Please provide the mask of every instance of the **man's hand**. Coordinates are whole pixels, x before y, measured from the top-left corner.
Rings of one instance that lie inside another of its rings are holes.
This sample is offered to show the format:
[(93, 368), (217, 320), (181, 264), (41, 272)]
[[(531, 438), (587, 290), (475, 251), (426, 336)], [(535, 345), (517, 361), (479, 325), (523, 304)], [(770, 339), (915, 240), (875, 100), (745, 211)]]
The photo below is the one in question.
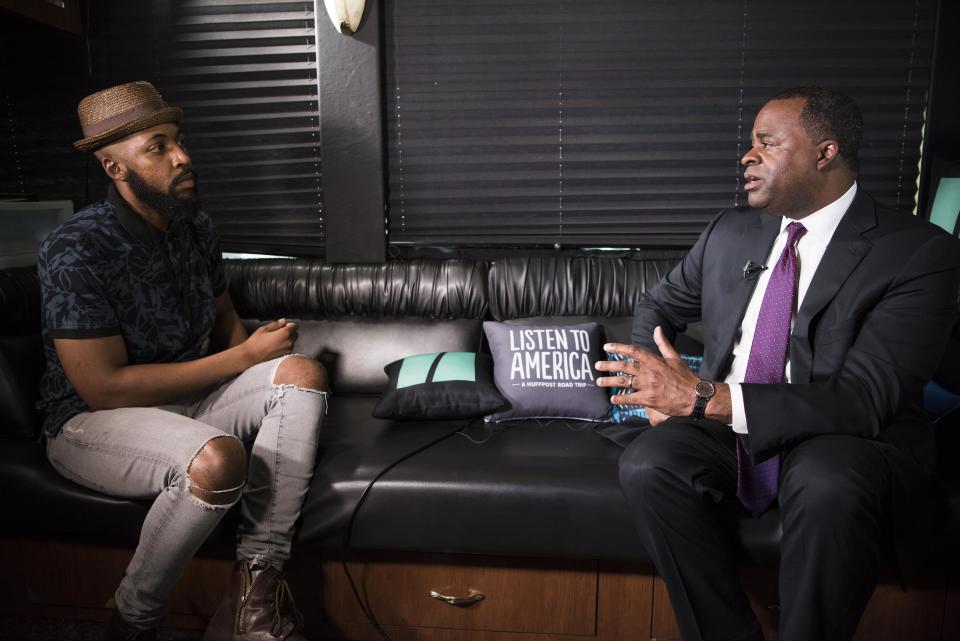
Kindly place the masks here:
[(687, 366), (658, 326), (654, 331), (654, 340), (661, 353), (659, 357), (636, 346), (616, 343), (604, 344), (605, 351), (632, 357), (635, 362), (621, 361), (601, 361), (596, 364), (596, 370), (616, 375), (597, 378), (597, 384), (602, 387), (616, 387), (633, 388), (633, 393), (619, 394), (610, 398), (613, 403), (642, 405), (647, 408), (651, 424), (656, 425), (670, 416), (688, 416), (692, 413), (696, 397), (695, 388), (700, 379)]
[(241, 346), (249, 362), (248, 367), (291, 353), (297, 337), (297, 331), (298, 325), (285, 319), (278, 319), (257, 328)]

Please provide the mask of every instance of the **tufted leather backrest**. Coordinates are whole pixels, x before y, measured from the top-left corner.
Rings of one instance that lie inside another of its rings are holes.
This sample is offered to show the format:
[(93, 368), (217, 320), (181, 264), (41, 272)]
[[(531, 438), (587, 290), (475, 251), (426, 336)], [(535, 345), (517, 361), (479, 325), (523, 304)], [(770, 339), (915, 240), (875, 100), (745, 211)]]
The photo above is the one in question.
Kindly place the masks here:
[(489, 289), (491, 316), (496, 320), (507, 320), (526, 317), (555, 316), (630, 317), (642, 293), (655, 284), (677, 263), (677, 258), (642, 259), (596, 256), (569, 255), (563, 256), (506, 258), (498, 261), (491, 267)]
[(374, 264), (328, 264), (315, 259), (271, 259), (267, 260), (233, 260), (225, 262), (231, 297), (242, 318), (268, 320), (283, 317), (299, 320), (300, 326), (295, 352), (316, 358), (326, 366), (334, 393), (379, 393), (387, 382), (384, 365), (412, 354), (439, 351), (476, 351), (480, 348), (481, 322), (487, 314), (487, 263), (475, 260), (413, 260)]
[(33, 405), (37, 401), (39, 381), (44, 365), (41, 341), (39, 333), (40, 307), (39, 286), (35, 267), (24, 267), (0, 270), (0, 436), (35, 436), (39, 431), (39, 421)]
[(481, 319), (487, 314), (487, 263), (475, 260), (440, 260), (430, 259), (388, 262), (383, 264), (328, 264), (316, 259), (267, 259), (263, 260), (227, 260), (226, 265), (231, 297), (241, 316), (247, 318), (275, 318), (280, 314), (302, 319), (342, 319), (350, 317), (376, 318)]
[[(657, 257), (628, 257), (573, 255), (534, 257), (513, 257), (500, 260), (491, 266), (488, 286), (491, 316), (496, 320), (507, 321), (532, 317), (542, 319), (563, 317), (563, 323), (593, 321), (604, 325), (607, 341), (630, 342), (633, 311), (642, 294), (660, 280), (680, 259), (682, 252), (665, 252)], [(690, 326), (686, 336), (678, 336), (677, 348), (686, 353), (701, 353), (699, 326)]]

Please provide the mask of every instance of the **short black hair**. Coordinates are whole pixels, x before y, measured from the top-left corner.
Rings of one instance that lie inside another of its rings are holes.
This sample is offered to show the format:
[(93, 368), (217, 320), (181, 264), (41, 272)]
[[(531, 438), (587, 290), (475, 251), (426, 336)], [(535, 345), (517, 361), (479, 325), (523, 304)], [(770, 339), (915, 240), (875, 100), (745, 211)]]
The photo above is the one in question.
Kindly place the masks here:
[(852, 171), (857, 172), (859, 168), (858, 155), (863, 136), (863, 119), (859, 108), (849, 96), (841, 92), (824, 87), (803, 86), (787, 89), (774, 96), (771, 100), (783, 100), (799, 98), (805, 99), (805, 104), (800, 115), (800, 122), (815, 145), (828, 138), (836, 140), (839, 145), (839, 156)]

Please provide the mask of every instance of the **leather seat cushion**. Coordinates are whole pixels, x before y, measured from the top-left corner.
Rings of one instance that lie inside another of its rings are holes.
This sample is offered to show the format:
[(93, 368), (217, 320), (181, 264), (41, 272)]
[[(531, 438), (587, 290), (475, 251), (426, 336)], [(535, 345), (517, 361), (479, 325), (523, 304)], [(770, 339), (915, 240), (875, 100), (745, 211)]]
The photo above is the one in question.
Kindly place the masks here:
[[(594, 431), (596, 424), (557, 421), (501, 424), (491, 428), (475, 420), (463, 434), (455, 434), (394, 467), (373, 486), (355, 520), (350, 547), (362, 549), (650, 561), (638, 539), (618, 482), (618, 460), (622, 449)], [(375, 397), (334, 397), (323, 426), (320, 456), (298, 536), (299, 541), (339, 548), (353, 510), (366, 485), (384, 468), (428, 443), (463, 427), (466, 421), (398, 422), (370, 418)], [(776, 512), (758, 520), (746, 516), (739, 520), (741, 537), (750, 549), (747, 559), (759, 562), (776, 562), (779, 528)]]
[[(0, 441), (0, 485), (4, 490), (7, 501), (4, 512), (3, 535), (8, 536), (21, 536), (37, 539), (51, 539), (80, 543), (91, 543), (132, 548), (136, 546), (142, 524), (151, 503), (147, 501), (133, 501), (111, 497), (85, 488), (60, 476), (48, 462), (43, 444), (33, 439), (5, 438)], [(231, 554), (238, 511), (234, 510), (221, 523), (211, 536), (204, 550), (205, 555), (214, 550), (219, 554), (229, 549)]]

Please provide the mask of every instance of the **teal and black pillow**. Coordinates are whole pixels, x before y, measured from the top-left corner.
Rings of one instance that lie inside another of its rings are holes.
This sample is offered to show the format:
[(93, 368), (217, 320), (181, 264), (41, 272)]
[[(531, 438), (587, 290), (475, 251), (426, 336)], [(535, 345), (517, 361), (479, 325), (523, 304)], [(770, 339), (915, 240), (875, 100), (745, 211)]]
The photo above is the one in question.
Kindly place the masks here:
[(388, 419), (437, 419), (472, 418), (488, 414), (504, 405), (504, 400), (493, 383), (492, 360), (489, 355), (469, 352), (438, 352), (414, 355), (388, 364), (384, 369), (389, 379), (388, 386), (373, 411), (373, 417)]

